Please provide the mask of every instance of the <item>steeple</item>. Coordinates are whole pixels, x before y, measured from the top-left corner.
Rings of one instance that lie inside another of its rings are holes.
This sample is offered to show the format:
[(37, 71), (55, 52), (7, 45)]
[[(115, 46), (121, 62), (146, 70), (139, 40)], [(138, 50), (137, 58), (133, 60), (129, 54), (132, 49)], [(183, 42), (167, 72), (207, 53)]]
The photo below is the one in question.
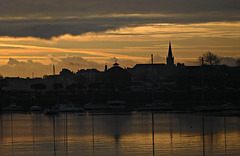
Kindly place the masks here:
[(169, 42), (169, 46), (168, 57), (172, 57), (172, 51), (171, 46), (171, 42)]
[(170, 66), (174, 65), (174, 58), (172, 54), (171, 42), (169, 42), (169, 47), (167, 59), (167, 65), (171, 65)]

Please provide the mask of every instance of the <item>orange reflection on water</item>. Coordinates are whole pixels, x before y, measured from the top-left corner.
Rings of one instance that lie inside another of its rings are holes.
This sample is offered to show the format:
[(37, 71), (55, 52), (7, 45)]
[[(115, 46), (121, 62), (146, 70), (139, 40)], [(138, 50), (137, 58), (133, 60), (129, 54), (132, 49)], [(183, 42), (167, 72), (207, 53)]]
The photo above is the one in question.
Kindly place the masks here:
[(57, 116), (46, 116), (42, 114), (2, 114), (0, 120), (0, 152), (6, 155), (54, 155), (79, 155), (84, 153), (84, 155), (193, 155), (214, 155), (229, 154), (231, 155), (240, 153), (239, 149), (240, 141), (239, 137), (240, 121), (238, 117), (226, 117), (204, 116), (197, 114), (153, 114), (149, 113), (143, 114), (116, 115), (91, 115), (61, 114)]

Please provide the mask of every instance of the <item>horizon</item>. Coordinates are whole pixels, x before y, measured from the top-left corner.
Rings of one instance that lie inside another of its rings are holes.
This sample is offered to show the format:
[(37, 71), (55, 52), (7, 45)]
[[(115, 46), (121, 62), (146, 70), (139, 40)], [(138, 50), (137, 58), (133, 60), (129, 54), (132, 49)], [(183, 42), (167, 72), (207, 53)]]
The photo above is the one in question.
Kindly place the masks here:
[[(43, 64), (38, 62), (34, 62), (31, 60), (26, 61), (26, 62), (22, 61), (18, 61), (18, 60), (13, 58), (9, 58), (8, 64), (1, 66), (0, 67), (1, 70), (1, 67), (8, 67), (13, 68), (17, 66), (21, 68), (28, 68), (30, 63), (31, 64), (35, 64), (35, 68), (41, 68), (45, 67), (46, 68), (44, 69), (49, 71), (44, 71), (44, 73), (50, 73), (48, 74), (44, 74), (39, 76), (39, 74), (35, 75), (34, 71), (30, 72), (32, 73), (27, 73), (30, 75), (23, 76), (21, 69), (18, 74), (21, 74), (20, 75), (5, 76), (0, 73), (3, 77), (7, 77), (12, 78), (10, 77), (29, 78), (41, 78), (45, 76), (46, 75), (59, 75), (60, 73), (63, 69), (67, 69), (74, 73), (75, 75), (78, 71), (82, 70), (95, 69), (99, 71), (104, 71), (105, 67), (103, 66), (107, 65), (108, 70), (109, 69), (114, 66), (116, 59), (119, 64), (119, 66), (126, 69), (127, 68), (134, 68), (135, 65), (140, 64), (151, 64), (151, 58), (149, 58), (149, 60), (145, 62), (136, 62), (129, 60), (119, 60), (115, 57), (109, 59), (107, 63), (103, 64), (91, 61), (91, 62), (80, 57), (65, 57), (67, 58), (62, 58), (58, 61), (55, 61), (55, 63), (46, 64), (46, 65)], [(70, 64), (75, 64), (76, 62), (77, 68), (74, 68), (76, 69), (70, 67), (70, 69), (68, 68), (63, 64), (66, 61), (72, 60), (76, 59), (80, 61), (84, 60), (88, 63), (91, 63), (90, 66), (83, 68), (79, 68), (78, 64), (79, 65), (76, 61), (68, 62)], [(225, 65), (231, 67), (238, 66), (236, 62), (237, 62), (237, 59), (226, 57), (227, 58), (221, 57), (219, 57), (220, 63), (216, 64), (217, 65)], [(177, 65), (177, 63), (180, 63), (185, 65), (186, 66), (200, 66), (201, 62), (197, 58), (190, 61), (187, 60), (187, 64), (184, 63), (186, 62), (179, 62), (180, 59), (177, 58), (174, 64)], [(153, 64), (166, 64), (167, 66), (166, 60), (167, 56), (166, 58), (162, 57), (157, 54), (153, 56)], [(56, 74), (53, 74), (53, 64), (54, 66), (54, 73)], [(36, 67), (36, 65), (38, 66), (40, 67)]]

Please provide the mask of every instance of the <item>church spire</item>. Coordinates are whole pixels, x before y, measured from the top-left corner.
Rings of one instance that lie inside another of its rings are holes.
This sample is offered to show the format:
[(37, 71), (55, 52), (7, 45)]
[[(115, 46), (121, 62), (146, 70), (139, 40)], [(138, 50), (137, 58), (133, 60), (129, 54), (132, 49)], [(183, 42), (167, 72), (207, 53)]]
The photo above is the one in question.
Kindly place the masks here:
[(172, 52), (171, 45), (171, 41), (169, 41), (169, 46), (168, 57), (172, 57)]
[(172, 54), (171, 42), (169, 40), (169, 47), (167, 59), (167, 65), (172, 65), (170, 66), (174, 65), (174, 58)]

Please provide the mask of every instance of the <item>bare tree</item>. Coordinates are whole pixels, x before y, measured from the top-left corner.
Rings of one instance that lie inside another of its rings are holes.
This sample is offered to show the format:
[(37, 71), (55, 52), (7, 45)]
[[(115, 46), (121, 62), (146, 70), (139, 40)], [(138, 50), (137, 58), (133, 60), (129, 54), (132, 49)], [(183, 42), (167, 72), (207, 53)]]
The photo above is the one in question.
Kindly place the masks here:
[(199, 57), (199, 61), (202, 61), (202, 57), (204, 61), (205, 62), (211, 65), (216, 65), (220, 63), (219, 57), (215, 54), (213, 54), (213, 53), (209, 51), (207, 52), (203, 54), (201, 54), (203, 55)]

